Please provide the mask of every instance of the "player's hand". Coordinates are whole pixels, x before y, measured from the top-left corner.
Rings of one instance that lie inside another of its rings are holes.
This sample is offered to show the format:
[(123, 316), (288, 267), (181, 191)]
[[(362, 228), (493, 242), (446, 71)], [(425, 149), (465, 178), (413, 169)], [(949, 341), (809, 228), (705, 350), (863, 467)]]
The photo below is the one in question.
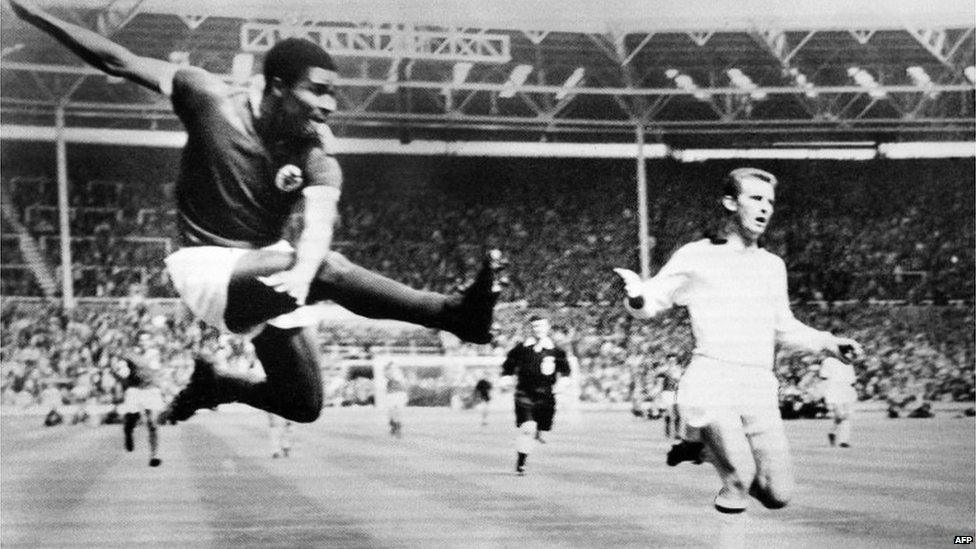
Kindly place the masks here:
[(291, 270), (281, 271), (265, 277), (257, 277), (261, 282), (272, 288), (277, 292), (286, 294), (294, 298), (298, 305), (304, 305), (306, 301), (312, 280), (314, 277), (314, 272), (310, 275), (306, 272)]
[(826, 350), (837, 356), (851, 360), (861, 358), (864, 354), (862, 346), (855, 340), (848, 338), (834, 336), (832, 340), (828, 344)]
[(613, 271), (622, 278), (625, 287), (625, 291), (628, 298), (633, 298), (638, 297), (642, 294), (643, 282), (640, 275), (631, 270), (620, 268), (614, 268)]
[(304, 184), (303, 171), (297, 166), (289, 164), (281, 167), (277, 173), (275, 179), (275, 184), (277, 188), (284, 190), (293, 190), (301, 187)]

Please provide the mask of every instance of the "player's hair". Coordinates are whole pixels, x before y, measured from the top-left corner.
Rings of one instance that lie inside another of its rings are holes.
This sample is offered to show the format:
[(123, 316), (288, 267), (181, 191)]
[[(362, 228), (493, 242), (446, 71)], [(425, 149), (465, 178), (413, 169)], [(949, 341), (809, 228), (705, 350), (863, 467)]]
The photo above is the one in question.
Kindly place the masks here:
[(723, 196), (727, 196), (736, 197), (741, 191), (741, 185), (743, 180), (749, 178), (754, 178), (767, 183), (775, 188), (778, 183), (777, 178), (772, 174), (766, 171), (756, 168), (748, 167), (742, 167), (730, 171), (723, 179)]
[(299, 38), (289, 38), (276, 43), (266, 54), (263, 67), (264, 78), (269, 88), (273, 78), (279, 78), (287, 85), (293, 85), (308, 67), (318, 67), (328, 70), (335, 71), (336, 67), (330, 55), (318, 45), (310, 41)]

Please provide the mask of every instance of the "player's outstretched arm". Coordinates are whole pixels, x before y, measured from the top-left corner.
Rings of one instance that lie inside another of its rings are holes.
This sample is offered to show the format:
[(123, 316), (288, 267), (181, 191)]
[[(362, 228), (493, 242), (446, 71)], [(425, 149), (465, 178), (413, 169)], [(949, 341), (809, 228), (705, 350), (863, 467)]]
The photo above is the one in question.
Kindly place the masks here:
[(853, 339), (835, 336), (829, 332), (817, 330), (804, 324), (795, 318), (790, 308), (787, 286), (787, 276), (785, 264), (781, 264), (778, 279), (776, 314), (776, 339), (778, 343), (800, 349), (804, 349), (814, 352), (824, 351), (838, 357), (857, 358), (863, 355), (863, 350), (860, 344)]
[(624, 307), (634, 318), (649, 319), (671, 308), (675, 303), (675, 297), (680, 290), (687, 282), (687, 277), (675, 269), (673, 261), (668, 264), (652, 279), (644, 280), (636, 273), (627, 269), (618, 268), (612, 269), (623, 280), (625, 293)]
[(90, 65), (110, 75), (124, 78), (157, 92), (168, 94), (172, 78), (178, 66), (161, 60), (138, 56), (122, 46), (95, 32), (51, 16), (28, 1), (20, 0), (8, 0), (15, 14), (22, 19), (52, 36)]

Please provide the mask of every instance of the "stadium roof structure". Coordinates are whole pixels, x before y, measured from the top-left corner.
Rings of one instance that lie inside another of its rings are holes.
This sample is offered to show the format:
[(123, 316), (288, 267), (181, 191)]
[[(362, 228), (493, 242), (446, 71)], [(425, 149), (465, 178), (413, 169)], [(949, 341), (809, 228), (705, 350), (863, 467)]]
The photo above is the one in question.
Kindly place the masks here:
[[(101, 32), (139, 54), (202, 66), (241, 86), (253, 85), (263, 53), (284, 36), (301, 36), (322, 44), (336, 58), (341, 76), (338, 91), (340, 107), (333, 124), (340, 136), (372, 139), (588, 143), (633, 142), (636, 129), (644, 128), (649, 142), (685, 147), (749, 147), (788, 143), (807, 144), (915, 141), (973, 141), (976, 129), (975, 4), (970, 0), (851, 0), (787, 1), (527, 0), (273, 1), (245, 0), (66, 0), (40, 3), (59, 16)], [(0, 106), (6, 138), (29, 138), (32, 131), (55, 126), (62, 114), (65, 126), (106, 131), (179, 132), (180, 126), (165, 99), (87, 68), (50, 38), (15, 18), (6, 4), (0, 22)]]

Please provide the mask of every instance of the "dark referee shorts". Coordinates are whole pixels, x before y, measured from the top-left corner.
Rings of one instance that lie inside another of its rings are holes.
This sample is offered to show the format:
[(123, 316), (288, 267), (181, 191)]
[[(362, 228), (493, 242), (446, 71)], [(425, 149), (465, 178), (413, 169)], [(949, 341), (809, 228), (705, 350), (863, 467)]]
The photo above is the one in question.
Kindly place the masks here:
[(537, 394), (533, 395), (522, 393), (516, 393), (515, 400), (515, 406), (516, 426), (519, 427), (524, 423), (528, 421), (536, 421), (538, 431), (550, 431), (552, 426), (553, 419), (555, 411), (555, 397), (551, 394)]

